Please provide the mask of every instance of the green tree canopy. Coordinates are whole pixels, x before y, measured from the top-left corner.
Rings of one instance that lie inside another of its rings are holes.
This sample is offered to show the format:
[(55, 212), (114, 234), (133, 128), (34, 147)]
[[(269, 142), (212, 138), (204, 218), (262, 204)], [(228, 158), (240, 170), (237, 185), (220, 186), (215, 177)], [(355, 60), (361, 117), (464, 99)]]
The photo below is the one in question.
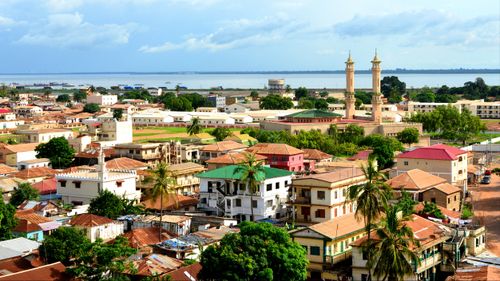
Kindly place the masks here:
[(118, 109), (114, 109), (113, 112), (113, 118), (117, 120), (121, 120), (123, 116), (123, 109), (119, 108)]
[(74, 93), (73, 94), (73, 100), (76, 102), (81, 102), (87, 98), (87, 96), (86, 92), (82, 91), (78, 91)]
[(50, 235), (46, 236), (40, 248), (41, 257), (46, 258), (48, 263), (60, 261), (66, 265), (69, 265), (72, 259), (83, 255), (90, 242), (86, 237), (82, 230), (75, 228), (62, 226), (53, 231)]
[(11, 204), (17, 207), (18, 206), (26, 200), (38, 200), (40, 197), (38, 190), (32, 187), (30, 183), (19, 183), (17, 188), (15, 188), (15, 189), (10, 200)]
[(37, 153), (37, 158), (48, 158), (50, 161), (52, 167), (56, 169), (61, 169), (68, 168), (71, 164), (74, 158), (75, 150), (64, 137), (52, 138), (49, 142), (40, 144), (34, 149)]
[(58, 95), (58, 97), (56, 99), (57, 102), (69, 102), (70, 100), (70, 96), (67, 94), (60, 94), (62, 95)]
[(93, 243), (84, 243), (82, 249), (83, 251), (76, 256), (75, 265), (74, 267), (70, 267), (66, 270), (74, 276), (83, 280), (115, 280), (119, 277), (119, 280), (130, 280), (124, 274), (125, 271), (133, 271), (134, 269), (132, 261), (128, 259), (131, 255), (135, 254), (138, 250), (128, 246), (128, 240), (122, 236), (118, 236), (112, 243), (104, 243), (99, 239)]
[(95, 113), (100, 111), (100, 106), (98, 104), (92, 103), (88, 103), (84, 105), (83, 111), (89, 113)]
[(362, 104), (371, 104), (372, 95), (374, 94), (363, 91), (356, 91), (355, 94), (356, 99), (361, 101)]
[(230, 129), (229, 128), (217, 127), (210, 132), (211, 135), (215, 137), (217, 141), (222, 141), (227, 137), (232, 135), (232, 133)]
[(319, 99), (315, 100), (314, 106), (316, 109), (323, 110), (328, 110), (328, 102), (324, 99)]
[(405, 128), (405, 129), (397, 134), (397, 138), (401, 143), (410, 145), (410, 144), (419, 142), (419, 130), (416, 128)]
[(415, 206), (419, 203), (413, 199), (411, 194), (403, 190), (401, 196), (401, 197), (396, 205), (398, 209), (402, 211), (404, 216), (408, 216), (414, 213), (415, 211)]
[(303, 87), (299, 87), (299, 88), (295, 90), (295, 100), (297, 100), (297, 101), (303, 98), (307, 98), (309, 96), (309, 92), (307, 88)]
[(436, 100), (436, 96), (433, 90), (428, 87), (423, 87), (415, 93), (414, 97), (411, 99), (419, 102), (433, 102)]
[(99, 195), (91, 200), (89, 206), (88, 213), (89, 213), (114, 219), (124, 214), (123, 213), (124, 208), (122, 200), (116, 195), (108, 190), (100, 191)]
[(196, 118), (192, 118), (191, 123), (186, 128), (188, 134), (190, 135), (194, 135), (198, 134), (202, 132), (202, 128), (200, 124), (200, 121), (198, 117), (194, 117)]
[(315, 104), (314, 101), (311, 100), (306, 98), (303, 98), (299, 100), (298, 105), (297, 107), (301, 109), (311, 109), (315, 108)]
[(425, 201), (423, 210), (420, 211), (419, 214), (425, 215), (436, 218), (440, 219), (444, 219), (445, 217), (435, 203)]
[(385, 76), (381, 81), (381, 91), (386, 98), (387, 98), (390, 103), (398, 103), (402, 101), (402, 97), (406, 94), (406, 83), (400, 81), (398, 77), (396, 76)]
[(251, 90), (250, 96), (252, 99), (253, 100), (257, 100), (259, 97), (259, 93), (257, 91), (253, 90), (252, 92)]
[(291, 99), (286, 97), (282, 97), (278, 95), (272, 94), (271, 94), (260, 99), (260, 109), (264, 109), (285, 110), (293, 107), (293, 103)]
[(376, 158), (380, 169), (392, 167), (394, 163), (394, 153), (397, 151), (402, 151), (403, 147), (401, 143), (396, 139), (391, 137), (387, 137), (377, 134), (373, 134), (364, 138), (360, 143), (361, 146), (366, 146), (372, 148), (373, 152), (372, 152), (371, 156)]
[(142, 89), (140, 90), (134, 90), (126, 92), (120, 95), (119, 98), (120, 100), (129, 99), (139, 99), (144, 100), (150, 102), (154, 102), (156, 101), (156, 97), (152, 96), (146, 89)]
[(3, 200), (0, 200), (0, 241), (5, 240), (11, 239), (13, 237), (12, 234), (12, 229), (16, 228), (17, 222), (17, 221), (15, 217), (16, 208), (11, 204), (5, 204)]
[(305, 280), (307, 276), (307, 267), (308, 263), (303, 247), (290, 239), (289, 235), (284, 229), (275, 227), (268, 223), (262, 223), (244, 222), (240, 224), (241, 233), (235, 233), (227, 234), (221, 241), (219, 245), (213, 245), (209, 247), (202, 253), (201, 258), (202, 269), (198, 276), (202, 280)]

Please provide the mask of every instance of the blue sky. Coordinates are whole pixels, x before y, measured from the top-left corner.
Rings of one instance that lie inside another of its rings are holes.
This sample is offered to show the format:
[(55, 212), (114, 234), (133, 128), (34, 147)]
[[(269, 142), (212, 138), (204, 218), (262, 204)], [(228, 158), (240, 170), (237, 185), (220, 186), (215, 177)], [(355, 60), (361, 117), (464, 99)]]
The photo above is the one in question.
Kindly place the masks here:
[(234, 71), (257, 70), (332, 70), (341, 69), (350, 49), (359, 69), (367, 69), (376, 47), (383, 62), (383, 68), (500, 68), (500, 0), (420, 0), (416, 1), (396, 0), (309, 0), (49, 0), (0, 0), (0, 73), (68, 72), (121, 71)]

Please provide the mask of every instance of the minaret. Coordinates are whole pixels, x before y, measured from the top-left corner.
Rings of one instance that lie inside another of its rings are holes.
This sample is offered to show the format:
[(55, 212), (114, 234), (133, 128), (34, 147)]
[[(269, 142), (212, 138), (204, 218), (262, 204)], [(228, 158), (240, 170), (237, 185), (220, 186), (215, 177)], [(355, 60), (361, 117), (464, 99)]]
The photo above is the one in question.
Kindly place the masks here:
[(372, 120), (379, 125), (382, 121), (382, 112), (381, 108), (382, 104), (382, 99), (380, 81), (381, 71), (380, 64), (381, 62), (378, 57), (376, 49), (375, 51), (375, 55), (372, 61), (371, 60), (372, 66), (372, 89), (373, 93), (372, 100)]
[(349, 51), (349, 56), (346, 62), (346, 70), (345, 68), (346, 76), (346, 81), (345, 104), (345, 118), (349, 119), (353, 119), (354, 118), (355, 110), (355, 104), (354, 81), (354, 63), (351, 56), (351, 54)]
[(105, 180), (107, 180), (108, 176), (108, 172), (106, 167), (105, 158), (105, 157), (102, 146), (100, 146), (99, 149), (98, 162), (96, 170), (97, 170), (98, 175), (98, 179), (101, 185), (100, 188), (101, 189), (104, 187), (102, 186)]

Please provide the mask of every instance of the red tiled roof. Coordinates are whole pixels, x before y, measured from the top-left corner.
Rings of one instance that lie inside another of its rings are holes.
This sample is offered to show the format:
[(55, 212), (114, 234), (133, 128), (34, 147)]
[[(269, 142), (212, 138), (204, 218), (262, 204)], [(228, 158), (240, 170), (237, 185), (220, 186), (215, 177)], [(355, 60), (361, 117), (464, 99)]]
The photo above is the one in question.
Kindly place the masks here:
[[(27, 258), (23, 257), (14, 257), (16, 258), (11, 258), (0, 262), (0, 269), (3, 270), (11, 272), (9, 273), (14, 273), (33, 268), (33, 267), (31, 263)], [(0, 272), (0, 276), (7, 275), (1, 273)]]
[(425, 190), (442, 183), (446, 183), (446, 179), (433, 175), (427, 172), (423, 171), (419, 169), (412, 169), (394, 177), (386, 182), (389, 185), (396, 190), (404, 189), (409, 190), (421, 191)]
[(33, 188), (37, 189), (41, 195), (52, 194), (57, 192), (57, 182), (54, 176), (52, 178), (41, 180), (43, 181), (32, 184)]
[(33, 210), (18, 210), (17, 212), (16, 210), (15, 216), (16, 218), (29, 221), (31, 223), (35, 224), (39, 224), (48, 222), (52, 222), (53, 221), (45, 217), (39, 215), (33, 212)]
[(0, 164), (0, 174), (4, 175), (12, 173), (18, 172), (18, 170), (12, 167), (8, 166), (4, 164)]
[[(172, 280), (179, 281), (187, 281), (198, 280), (197, 277), (202, 268), (201, 264), (198, 262), (185, 267), (182, 267), (178, 269), (167, 274), (167, 275), (171, 276)], [(188, 276), (195, 278), (193, 279), (189, 278)]]
[(247, 149), (247, 151), (258, 154), (269, 155), (293, 155), (301, 154), (305, 153), (301, 150), (286, 144), (278, 143), (259, 143)]
[(455, 275), (447, 277), (445, 281), (493, 281), (500, 280), (500, 269), (492, 266), (482, 266), (480, 267), (470, 267), (460, 268), (456, 270)]
[(114, 221), (110, 219), (105, 217), (104, 217), (91, 214), (81, 214), (72, 218), (69, 223), (70, 225), (77, 226), (92, 227), (111, 223)]
[(13, 229), (13, 232), (26, 233), (38, 231), (42, 230), (40, 226), (37, 224), (33, 223), (26, 219), (19, 219), (17, 226)]
[(18, 144), (8, 145), (4, 145), (4, 149), (5, 149), (13, 153), (22, 152), (34, 151), (37, 145), (38, 147), (39, 143), (26, 143), (24, 144)]
[(106, 162), (106, 168), (114, 170), (129, 170), (142, 169), (147, 167), (147, 164), (144, 163), (140, 161), (125, 157), (119, 157), (121, 158), (117, 158), (107, 161)]
[(247, 147), (246, 145), (229, 140), (230, 141), (222, 141), (207, 145), (202, 148), (201, 151), (222, 152), (232, 150), (242, 149)]
[[(242, 163), (246, 161), (246, 154), (249, 154), (249, 152), (236, 152), (232, 153), (229, 153), (222, 155), (218, 157), (212, 158), (206, 161), (206, 163), (219, 164), (226, 164), (231, 165), (238, 164)], [(255, 157), (258, 161), (267, 159), (267, 157), (260, 155), (256, 154)]]
[(450, 146), (442, 144), (438, 144), (427, 147), (424, 147), (415, 149), (411, 151), (404, 152), (398, 155), (397, 158), (408, 159), (420, 159), (441, 160), (456, 160), (459, 155), (467, 154), (467, 151), (462, 150), (455, 147)]
[(0, 114), (11, 113), (12, 111), (8, 108), (0, 108)]
[(355, 155), (347, 159), (351, 161), (358, 160), (368, 160), (368, 159), (370, 155), (373, 151), (371, 150), (362, 150), (364, 151), (360, 151)]
[(42, 177), (51, 177), (55, 175), (57, 173), (56, 170), (46, 167), (34, 167), (36, 168), (31, 168), (25, 169), (16, 173), (13, 173), (12, 176), (15, 177), (23, 179), (28, 179)]
[(307, 159), (319, 160), (328, 159), (332, 158), (332, 155), (326, 153), (320, 150), (316, 149), (302, 149), (304, 152), (304, 158)]
[[(456, 219), (460, 219), (461, 217), (461, 216), (460, 212), (449, 210), (441, 206), (437, 205), (436, 205), (438, 209), (440, 209), (443, 215), (444, 215), (450, 218)], [(415, 212), (418, 213), (424, 209), (424, 204), (425, 203), (421, 202), (415, 206)]]
[[(163, 210), (175, 210), (180, 209), (187, 206), (194, 206), (198, 204), (198, 199), (194, 198), (195, 197), (186, 196), (178, 194), (171, 194), (168, 196), (164, 196), (163, 201)], [(152, 199), (148, 199), (142, 202), (146, 209), (151, 209), (160, 210), (160, 205), (161, 200), (159, 198), (155, 201)]]
[[(98, 158), (99, 152), (97, 149), (92, 149), (85, 152), (80, 152), (75, 155), (75, 157), (80, 158)], [(107, 157), (111, 157), (114, 153), (115, 155), (115, 150), (112, 148), (105, 148), (107, 149), (103, 149), (104, 156)]]
[(122, 235), (127, 238), (129, 242), (129, 246), (135, 248), (141, 248), (149, 245), (153, 245), (158, 243), (178, 236), (162, 228), (162, 238), (160, 242), (158, 234), (161, 228), (155, 227), (149, 227), (147, 228), (140, 228), (134, 229)]
[(71, 277), (65, 272), (66, 268), (61, 262), (57, 262), (51, 264), (45, 265), (38, 267), (18, 272), (2, 276), (0, 276), (0, 280), (5, 281), (9, 280), (10, 281), (37, 281), (41, 280), (48, 281), (64, 281), (71, 280)]

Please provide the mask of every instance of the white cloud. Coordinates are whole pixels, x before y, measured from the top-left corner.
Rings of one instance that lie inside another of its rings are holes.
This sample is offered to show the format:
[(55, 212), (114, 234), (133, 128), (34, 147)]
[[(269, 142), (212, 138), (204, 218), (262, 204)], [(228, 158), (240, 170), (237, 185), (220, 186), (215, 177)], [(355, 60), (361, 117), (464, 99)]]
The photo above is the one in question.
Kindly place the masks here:
[(119, 25), (117, 24), (106, 24), (98, 25), (86, 22), (81, 14), (75, 13), (71, 14), (57, 14), (49, 15), (45, 23), (39, 24), (18, 40), (18, 43), (33, 45), (37, 45), (66, 48), (67, 47), (85, 47), (101, 45), (112, 45), (128, 43), (131, 31), (135, 28), (134, 24)]
[(395, 41), (404, 46), (421, 45), (455, 45), (467, 47), (475, 46), (496, 45), (500, 44), (500, 18), (497, 16), (484, 16), (466, 19), (438, 11), (432, 10), (421, 10), (417, 11), (408, 11), (395, 14), (390, 14), (378, 16), (362, 16), (358, 15), (347, 21), (335, 25), (335, 32), (342, 37), (364, 37), (377, 36), (390, 38)]
[(6, 17), (0, 16), (0, 26), (10, 26), (15, 24), (16, 23), (13, 19)]
[(48, 0), (45, 4), (50, 11), (51, 9), (51, 12), (55, 12), (70, 11), (75, 9), (79, 7), (84, 4), (84, 0)]
[(188, 35), (185, 40), (179, 43), (166, 42), (155, 46), (145, 45), (138, 50), (145, 53), (154, 53), (165, 52), (178, 49), (196, 50), (203, 49), (211, 51), (215, 51), (255, 45), (261, 45), (266, 43), (275, 42), (293, 35), (303, 30), (306, 25), (304, 23), (290, 20), (282, 16), (276, 16), (256, 20), (242, 19), (224, 22), (223, 26), (216, 30), (215, 32), (203, 35)]

